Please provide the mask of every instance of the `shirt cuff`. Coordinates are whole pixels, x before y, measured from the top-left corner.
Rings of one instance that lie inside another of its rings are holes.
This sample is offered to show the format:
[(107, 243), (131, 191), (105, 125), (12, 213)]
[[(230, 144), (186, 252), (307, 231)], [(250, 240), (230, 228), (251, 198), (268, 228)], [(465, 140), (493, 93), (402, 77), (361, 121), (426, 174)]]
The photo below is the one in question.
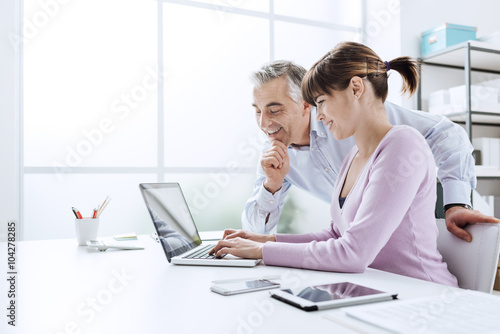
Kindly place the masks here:
[(256, 197), (257, 202), (259, 207), (262, 211), (269, 212), (270, 212), (278, 208), (279, 204), (279, 200), (281, 196), (281, 192), (282, 188), (281, 188), (273, 194), (272, 194), (262, 185)]
[(471, 205), (471, 193), (472, 189), (469, 183), (464, 181), (449, 180), (442, 184), (443, 188), (443, 205), (451, 204), (456, 203)]

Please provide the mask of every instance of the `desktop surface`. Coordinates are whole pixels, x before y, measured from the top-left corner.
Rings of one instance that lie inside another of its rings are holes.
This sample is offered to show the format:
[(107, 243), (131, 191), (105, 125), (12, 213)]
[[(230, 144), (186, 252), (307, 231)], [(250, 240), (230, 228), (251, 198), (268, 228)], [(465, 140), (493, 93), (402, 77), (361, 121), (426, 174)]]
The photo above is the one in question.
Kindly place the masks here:
[[(17, 242), (17, 260), (18, 274), (17, 293), (17, 314), (16, 327), (7, 326), (5, 318), (0, 325), (1, 333), (156, 333), (162, 331), (166, 333), (194, 333), (202, 330), (209, 333), (267, 333), (288, 332), (292, 333), (323, 332), (355, 333), (362, 329), (371, 333), (381, 333), (385, 332), (353, 319), (346, 318), (341, 310), (329, 310), (307, 313), (271, 298), (267, 290), (232, 296), (222, 296), (210, 291), (211, 282), (215, 280), (280, 275), (282, 287), (298, 287), (347, 281), (385, 291), (397, 291), (401, 300), (426, 296), (440, 296), (454, 288), (371, 269), (361, 274), (335, 273), (267, 266), (261, 264), (253, 268), (182, 266), (169, 264), (160, 245), (149, 236), (142, 235), (138, 238), (145, 246), (145, 250), (110, 250), (103, 252), (78, 245), (75, 239)], [(343, 322), (335, 322), (329, 319), (332, 315)]]

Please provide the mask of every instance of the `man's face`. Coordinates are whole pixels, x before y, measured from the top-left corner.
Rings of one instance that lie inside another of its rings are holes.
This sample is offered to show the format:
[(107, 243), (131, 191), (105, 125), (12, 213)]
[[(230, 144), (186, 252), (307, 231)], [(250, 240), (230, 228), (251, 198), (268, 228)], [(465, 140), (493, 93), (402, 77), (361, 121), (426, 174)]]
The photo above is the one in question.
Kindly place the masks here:
[(253, 105), (255, 109), (257, 123), (261, 130), (266, 134), (270, 141), (277, 140), (288, 146), (289, 144), (305, 145), (309, 144), (309, 114), (311, 106), (303, 101), (300, 105), (289, 96), (288, 83), (284, 78), (277, 78), (263, 85), (259, 88), (254, 88), (253, 96), (254, 100)]

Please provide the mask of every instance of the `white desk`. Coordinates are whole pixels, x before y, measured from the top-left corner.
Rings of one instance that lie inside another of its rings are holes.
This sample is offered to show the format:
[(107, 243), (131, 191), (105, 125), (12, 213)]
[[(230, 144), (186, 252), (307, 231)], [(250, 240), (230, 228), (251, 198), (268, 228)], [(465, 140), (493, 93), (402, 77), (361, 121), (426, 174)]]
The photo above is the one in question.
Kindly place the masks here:
[(284, 268), (261, 265), (254, 268), (179, 266), (169, 264), (160, 245), (148, 236), (139, 236), (146, 246), (146, 250), (100, 252), (84, 247), (79, 247), (74, 239), (47, 241), (17, 242), (18, 293), (16, 327), (7, 326), (5, 314), (6, 288), (2, 286), (1, 297), (2, 310), (0, 333), (161, 333), (260, 333), (360, 333), (327, 319), (326, 314), (340, 317), (357, 328), (370, 333), (381, 332), (374, 328), (344, 316), (342, 310), (330, 310), (307, 313), (271, 298), (268, 291), (263, 291), (226, 297), (214, 293), (209, 290), (212, 280), (270, 275), (282, 275), (282, 285), (293, 287), (338, 282), (346, 280), (383, 290), (398, 291), (400, 299), (437, 295), (447, 292), (449, 287), (370, 269), (362, 274), (346, 274)]

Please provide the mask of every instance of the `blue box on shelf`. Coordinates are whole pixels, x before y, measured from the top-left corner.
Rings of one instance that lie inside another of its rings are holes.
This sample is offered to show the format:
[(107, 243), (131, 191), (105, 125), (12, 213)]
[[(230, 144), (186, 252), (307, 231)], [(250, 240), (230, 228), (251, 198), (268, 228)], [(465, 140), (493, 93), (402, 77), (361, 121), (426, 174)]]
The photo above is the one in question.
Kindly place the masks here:
[(422, 32), (421, 45), (421, 52), (423, 56), (442, 50), (450, 46), (469, 40), (476, 40), (476, 35), (477, 27), (467, 26), (446, 23), (442, 25)]

